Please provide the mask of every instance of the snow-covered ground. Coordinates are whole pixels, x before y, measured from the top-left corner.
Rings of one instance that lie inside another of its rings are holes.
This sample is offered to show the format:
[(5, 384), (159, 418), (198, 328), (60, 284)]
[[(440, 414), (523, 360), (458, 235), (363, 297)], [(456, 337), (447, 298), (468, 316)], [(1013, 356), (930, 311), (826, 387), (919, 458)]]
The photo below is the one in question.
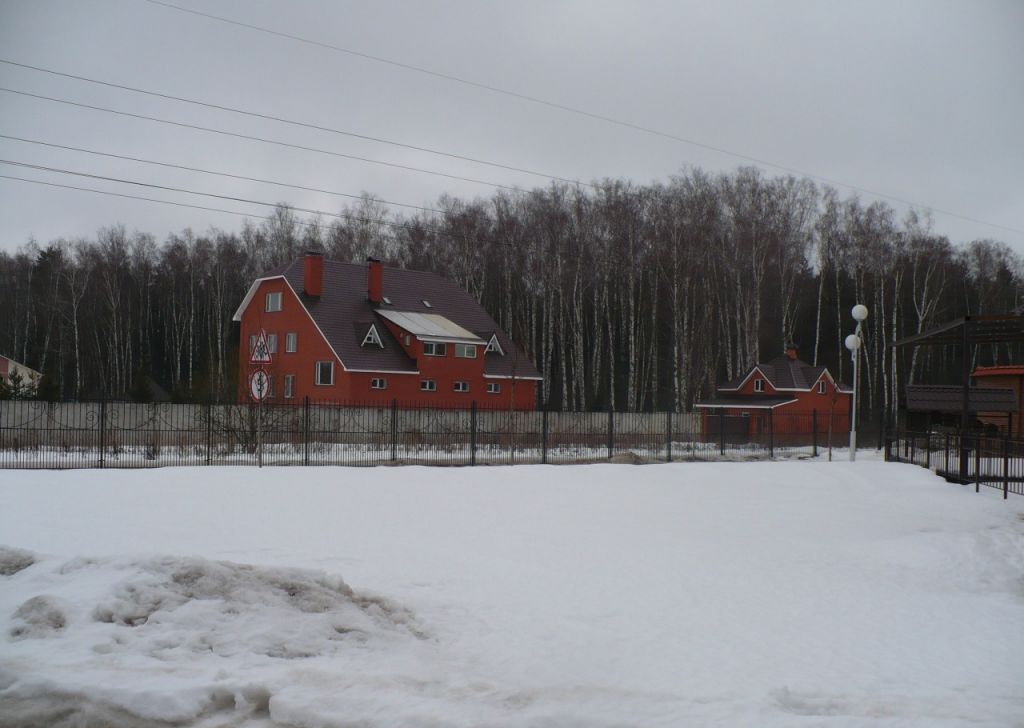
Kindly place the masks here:
[(1024, 499), (947, 484), (922, 468), (872, 461), (443, 468), (174, 468), (146, 471), (0, 471), (0, 566), (0, 726), (702, 726), (1024, 726)]

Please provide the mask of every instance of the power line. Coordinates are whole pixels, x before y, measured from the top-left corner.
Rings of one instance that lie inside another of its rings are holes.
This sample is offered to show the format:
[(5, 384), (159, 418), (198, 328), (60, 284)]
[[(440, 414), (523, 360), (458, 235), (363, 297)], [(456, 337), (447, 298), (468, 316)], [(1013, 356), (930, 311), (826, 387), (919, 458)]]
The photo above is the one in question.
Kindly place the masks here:
[[(346, 213), (332, 213), (280, 203), (273, 203), (211, 193), (202, 192), (181, 188), (44, 166), (10, 160), (0, 159), (0, 164), (118, 183), (242, 203), (275, 208), (283, 206), (291, 210), (349, 221), (355, 221), (383, 225), (393, 229), (413, 231), (413, 224), (374, 219)], [(219, 212), (268, 220), (272, 216), (250, 215), (244, 213), (216, 208), (194, 205), (83, 187), (53, 183), (6, 175), (0, 175), (3, 178), (95, 193), (210, 211)], [(460, 238), (467, 242), (472, 242), (468, 235), (427, 226), (419, 225), (421, 230), (439, 235)], [(315, 223), (296, 221), (305, 225), (316, 226)]]
[[(221, 172), (183, 165), (142, 158), (99, 151), (91, 149), (59, 144), (3, 134), (0, 134), (0, 139), (5, 139), (52, 148), (153, 165), (168, 168), (272, 185), (276, 186), (349, 198), (362, 201), (363, 196), (353, 194), (287, 183), (225, 172)], [(442, 210), (404, 203), (372, 198), (374, 202), (439, 214), (444, 214)]]
[(161, 0), (143, 0), (150, 4), (306, 44), (479, 89), (529, 102), (569, 113), (722, 154), (766, 167), (809, 178), (819, 182), (848, 189), (866, 195), (899, 203), (910, 207), (927, 208), (934, 212), (966, 221), (1024, 235), (1023, 230), (987, 221), (876, 191), (749, 155), (708, 144), (657, 129), (565, 104), (491, 85), (466, 78), (379, 56), (225, 17), (203, 12)]
[(597, 186), (576, 180), (528, 169), (435, 149), (320, 125), (252, 111), (124, 85), (0, 58), (0, 63), (62, 77), (146, 95), (281, 123), (394, 146), (515, 172), (528, 174), (570, 184), (580, 184), (593, 187)]
[(519, 191), (518, 187), (421, 168), (389, 162), (297, 144), (197, 125), (108, 108), (4, 87), (0, 87), (0, 91), (37, 99), (138, 119), (184, 128), (311, 152), (416, 172), (513, 191)]

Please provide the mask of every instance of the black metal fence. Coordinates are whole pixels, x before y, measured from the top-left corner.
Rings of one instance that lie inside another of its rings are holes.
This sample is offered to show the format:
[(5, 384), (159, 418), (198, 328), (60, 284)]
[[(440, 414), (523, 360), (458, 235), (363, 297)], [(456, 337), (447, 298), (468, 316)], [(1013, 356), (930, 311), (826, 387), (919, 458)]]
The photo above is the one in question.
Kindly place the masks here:
[(735, 460), (818, 455), (847, 443), (846, 421), (826, 414), (731, 416), (720, 413), (639, 413), (508, 411), (473, 407), (455, 410), (425, 406), (371, 405), (306, 400), (293, 404), (262, 405), (230, 403), (183, 404), (106, 401), (63, 403), (0, 400), (0, 468), (128, 468), (193, 465), (317, 465), (578, 463), (620, 459), (631, 462), (689, 460)]
[(885, 439), (885, 456), (887, 460), (915, 464), (930, 469), (950, 481), (965, 484), (974, 484), (977, 492), (983, 486), (1002, 489), (1004, 500), (1010, 493), (1024, 495), (1024, 440), (968, 434), (901, 431), (888, 435)]

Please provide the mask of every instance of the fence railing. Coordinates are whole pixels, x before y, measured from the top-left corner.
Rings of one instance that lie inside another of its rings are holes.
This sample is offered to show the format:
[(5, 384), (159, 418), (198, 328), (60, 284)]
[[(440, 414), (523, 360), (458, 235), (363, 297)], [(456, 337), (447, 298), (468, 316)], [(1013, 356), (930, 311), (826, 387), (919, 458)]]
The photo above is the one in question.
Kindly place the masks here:
[(948, 480), (964, 484), (974, 484), (976, 492), (983, 486), (1001, 489), (1005, 499), (1009, 493), (1024, 495), (1024, 440), (970, 434), (900, 431), (885, 436), (885, 456), (887, 460), (915, 464), (932, 470)]
[(178, 404), (110, 401), (55, 403), (0, 400), (0, 468), (67, 468), (255, 464), (282, 465), (367, 465), (405, 463), (457, 465), (590, 462), (620, 458), (632, 461), (755, 459), (817, 455), (830, 446), (846, 447), (846, 420), (825, 413), (728, 416), (721, 413), (640, 413), (513, 411), (472, 407), (457, 410), (423, 406), (365, 406), (357, 402), (311, 402), (257, 405), (232, 403)]

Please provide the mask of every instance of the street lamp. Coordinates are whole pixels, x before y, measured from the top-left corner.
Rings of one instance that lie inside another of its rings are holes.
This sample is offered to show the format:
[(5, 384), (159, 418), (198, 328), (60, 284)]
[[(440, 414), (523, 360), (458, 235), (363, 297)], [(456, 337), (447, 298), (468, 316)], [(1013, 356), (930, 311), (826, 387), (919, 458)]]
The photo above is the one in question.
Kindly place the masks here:
[(853, 387), (851, 413), (849, 445), (849, 458), (851, 462), (855, 461), (857, 433), (856, 428), (857, 398), (859, 351), (863, 343), (862, 334), (862, 323), (868, 316), (868, 308), (860, 303), (852, 307), (851, 314), (857, 323), (855, 333), (845, 337), (845, 347), (850, 350), (853, 364)]

